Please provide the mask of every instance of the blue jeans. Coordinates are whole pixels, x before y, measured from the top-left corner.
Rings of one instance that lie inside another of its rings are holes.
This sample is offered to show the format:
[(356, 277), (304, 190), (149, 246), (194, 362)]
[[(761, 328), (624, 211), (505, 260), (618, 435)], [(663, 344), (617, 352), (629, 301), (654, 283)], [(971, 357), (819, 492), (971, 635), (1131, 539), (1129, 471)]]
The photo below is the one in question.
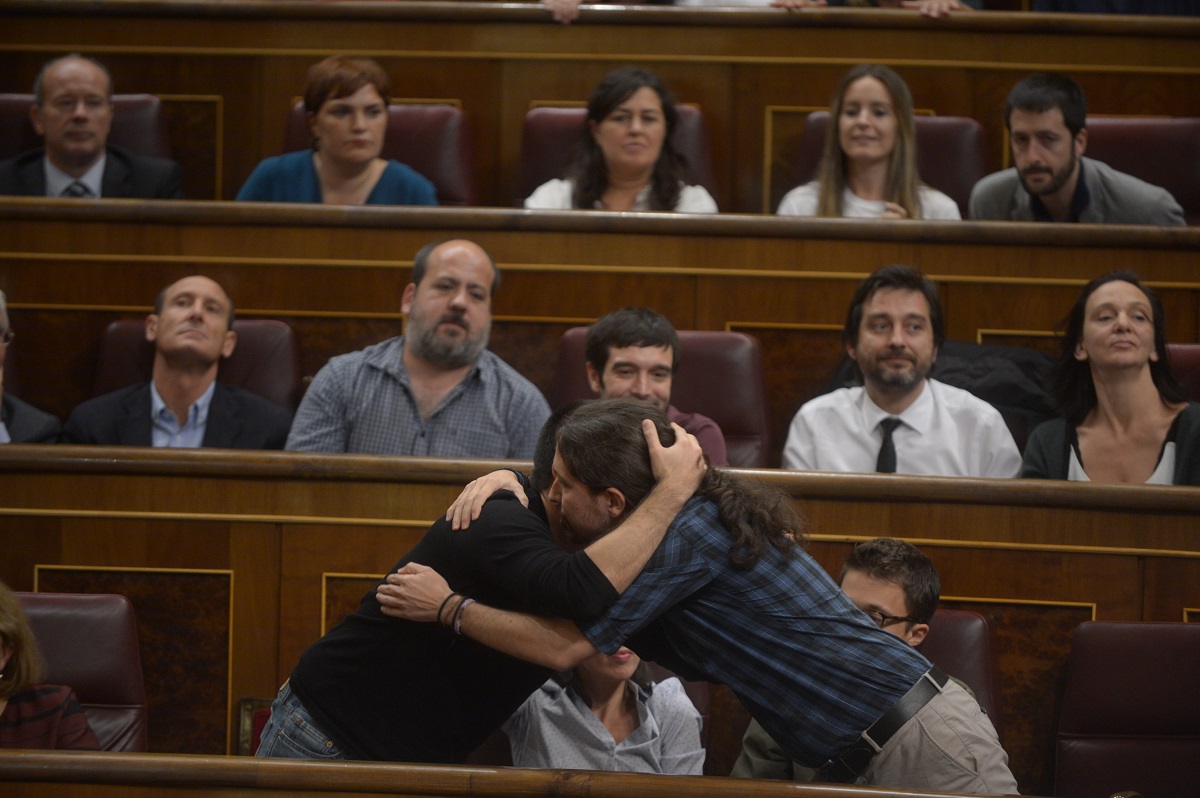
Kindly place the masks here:
[(314, 723), (310, 714), (290, 689), (290, 684), (285, 682), (272, 705), (270, 717), (262, 730), (261, 741), (255, 756), (261, 757), (328, 760), (347, 759), (346, 754)]

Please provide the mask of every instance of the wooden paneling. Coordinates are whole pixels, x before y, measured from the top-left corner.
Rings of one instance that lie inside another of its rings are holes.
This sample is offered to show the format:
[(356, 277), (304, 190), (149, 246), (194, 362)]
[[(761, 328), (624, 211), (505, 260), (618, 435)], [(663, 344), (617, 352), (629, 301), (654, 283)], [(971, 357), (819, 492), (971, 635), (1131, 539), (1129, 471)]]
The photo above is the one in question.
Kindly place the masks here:
[[(358, 602), (366, 590), (406, 552), (467, 481), (498, 466), (498, 462), (119, 448), (0, 446), (0, 550), (0, 578), (15, 589), (32, 589), (35, 569), (78, 565), (83, 575), (161, 568), (167, 597), (191, 592), (189, 568), (231, 573), (232, 608), (218, 600), (194, 621), (180, 622), (169, 601), (143, 616), (143, 650), (148, 669), (179, 655), (221, 615), (232, 634), (229, 704), (203, 690), (182, 690), (180, 712), (227, 712), (243, 698), (270, 698), (305, 648)], [(1050, 793), (1055, 704), (1070, 630), (1083, 620), (1180, 620), (1200, 605), (1200, 550), (1195, 521), (1200, 512), (1200, 489), (865, 475), (824, 475), (763, 470), (754, 474), (788, 492), (811, 519), (811, 553), (833, 574), (851, 543), (880, 535), (901, 536), (926, 550), (940, 570), (947, 604), (987, 613), (997, 631), (1002, 691), (1001, 727), (1024, 793)], [(711, 730), (714, 767), (732, 765), (747, 716), (728, 691), (717, 691)], [(237, 718), (228, 717), (227, 736), (215, 744), (188, 739), (175, 743), (190, 753), (222, 753), (236, 742)]]
[(858, 62), (877, 61), (894, 66), (911, 86), (916, 106), (929, 113), (976, 117), (986, 129), (991, 165), (1003, 165), (1003, 100), (1015, 80), (1036, 69), (1067, 70), (1083, 85), (1093, 114), (1190, 116), (1200, 104), (1200, 21), (979, 12), (931, 22), (914, 14), (842, 8), (793, 15), (772, 9), (585, 8), (580, 21), (567, 27), (550, 24), (545, 11), (535, 6), (465, 2), (323, 3), (318, 0), (280, 0), (235, 5), (209, 0), (182, 3), (123, 0), (2, 0), (0, 13), (7, 35), (0, 49), (6, 63), (0, 90), (26, 92), (44, 60), (78, 49), (105, 61), (119, 90), (164, 94), (176, 156), (184, 167), (187, 196), (232, 198), (260, 159), (279, 153), (286, 110), (302, 91), (307, 67), (325, 55), (347, 51), (376, 58), (390, 74), (396, 99), (453, 99), (470, 114), (475, 135), (475, 160), (483, 205), (514, 206), (522, 120), (532, 103), (582, 102), (605, 71), (632, 62), (657, 70), (679, 100), (701, 106), (711, 134), (720, 208), (743, 213), (770, 210), (795, 178), (791, 150), (803, 111), (826, 107), (845, 69)]

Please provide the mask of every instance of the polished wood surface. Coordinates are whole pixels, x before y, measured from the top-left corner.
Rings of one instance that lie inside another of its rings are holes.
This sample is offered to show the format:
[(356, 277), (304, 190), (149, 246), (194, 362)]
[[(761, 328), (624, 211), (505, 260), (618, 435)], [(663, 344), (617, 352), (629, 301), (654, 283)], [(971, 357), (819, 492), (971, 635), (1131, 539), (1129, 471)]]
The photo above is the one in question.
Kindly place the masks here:
[[(140, 622), (148, 688), (164, 702), (149, 709), (153, 751), (215, 754), (236, 750), (237, 704), (242, 698), (270, 698), (305, 648), (355, 605), (359, 597), (409, 549), (466, 482), (501, 462), (316, 455), (53, 446), (0, 446), (0, 549), (0, 578), (15, 589), (130, 591)], [(1055, 707), (1071, 629), (1087, 619), (1182, 621), (1188, 608), (1200, 607), (1200, 547), (1195, 520), (1200, 513), (1200, 489), (764, 471), (750, 472), (794, 496), (811, 521), (810, 553), (833, 574), (852, 543), (883, 534), (909, 539), (929, 554), (942, 574), (944, 606), (974, 609), (989, 616), (997, 632), (1002, 690), (1001, 727), (1023, 793), (1051, 793)], [(731, 694), (721, 689), (714, 697), (708, 773), (725, 774), (736, 757), (747, 715)], [(202, 594), (213, 608), (182, 623), (169, 611)], [(203, 657), (199, 674), (179, 667), (181, 650)], [(187, 678), (185, 690), (156, 690), (154, 683)], [(207, 642), (198, 654), (190, 646), (201, 634)], [(175, 727), (176, 718), (188, 719), (187, 735)]]
[(469, 113), (475, 133), (475, 160), (483, 205), (514, 205), (522, 118), (534, 104), (582, 103), (605, 71), (633, 62), (655, 69), (680, 100), (703, 108), (711, 135), (721, 209), (742, 212), (773, 210), (782, 193), (799, 181), (793, 157), (806, 113), (827, 107), (839, 78), (852, 63), (879, 61), (897, 68), (910, 85), (918, 112), (975, 117), (986, 128), (991, 166), (1003, 164), (1002, 102), (1010, 86), (1025, 73), (1041, 69), (1068, 71), (1081, 82), (1093, 114), (1190, 116), (1200, 104), (1200, 20), (980, 12), (931, 21), (918, 15), (868, 9), (827, 9), (790, 13), (764, 8), (585, 7), (579, 23), (554, 25), (544, 10), (529, 4), (454, 2), (322, 2), (318, 0), (255, 0), (233, 3), (217, 0), (2, 0), (0, 14), (6, 33), (0, 51), (6, 61), (0, 91), (27, 91), (43, 61), (78, 49), (105, 60), (120, 91), (147, 91), (164, 97), (174, 150), (184, 169), (186, 195), (196, 199), (232, 198), (260, 159), (280, 152), (286, 111), (303, 89), (306, 67), (328, 54), (352, 52), (377, 58), (391, 76), (395, 99), (454, 101)]
[(772, 438), (770, 464), (778, 464), (790, 419), (805, 400), (825, 391), (843, 353), (839, 334), (851, 296), (860, 279), (887, 262), (916, 264), (939, 283), (949, 339), (1054, 349), (1054, 330), (1087, 280), (1110, 269), (1133, 268), (1160, 293), (1166, 310), (1168, 341), (1200, 341), (1200, 230), (1029, 224), (791, 219), (738, 215), (705, 218), (671, 215), (441, 209), (349, 208), (206, 202), (65, 201), (11, 198), (0, 202), (0, 287), (7, 292), (17, 339), (9, 350), (4, 383), (14, 394), (62, 417), (90, 395), (100, 336), (109, 321), (146, 315), (157, 289), (189, 273), (205, 273), (224, 285), (243, 317), (281, 318), (297, 330), (304, 374), (313, 375), (332, 356), (364, 347), (400, 332), (400, 300), (416, 250), (432, 240), (468, 236), (487, 248), (503, 270), (503, 282), (495, 297), (491, 348), (551, 396), (559, 339), (564, 330), (633, 303), (655, 307), (681, 329), (738, 330), (755, 336), (762, 342)]
[(801, 798), (937, 798), (948, 794), (911, 790), (902, 791), (823, 785), (802, 785), (771, 781), (584, 771), (529, 770), (502, 768), (267, 760), (192, 756), (113, 754), (73, 752), (0, 751), (0, 783), (10, 798), (90, 798), (156, 795), (155, 790), (169, 789), (172, 796), (340, 796), (388, 796), (399, 795), (486, 798), (522, 798), (553, 795), (568, 798), (676, 798), (681, 795), (705, 798), (790, 796)]

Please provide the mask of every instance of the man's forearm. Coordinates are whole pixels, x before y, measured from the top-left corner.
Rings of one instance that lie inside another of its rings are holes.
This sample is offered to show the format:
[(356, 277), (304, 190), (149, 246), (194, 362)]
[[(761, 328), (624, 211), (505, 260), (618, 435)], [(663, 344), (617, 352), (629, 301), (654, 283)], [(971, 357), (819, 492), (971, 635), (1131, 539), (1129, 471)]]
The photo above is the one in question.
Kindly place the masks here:
[(461, 632), (482, 644), (515, 657), (561, 671), (572, 667), (597, 651), (591, 643), (572, 622), (562, 619), (543, 618), (499, 609), (473, 602), (461, 611)]
[(618, 593), (623, 593), (638, 575), (660, 543), (673, 520), (692, 494), (691, 485), (683, 486), (674, 481), (658, 483), (643, 502), (617, 529), (594, 542), (586, 548), (586, 553), (597, 567), (603, 572)]

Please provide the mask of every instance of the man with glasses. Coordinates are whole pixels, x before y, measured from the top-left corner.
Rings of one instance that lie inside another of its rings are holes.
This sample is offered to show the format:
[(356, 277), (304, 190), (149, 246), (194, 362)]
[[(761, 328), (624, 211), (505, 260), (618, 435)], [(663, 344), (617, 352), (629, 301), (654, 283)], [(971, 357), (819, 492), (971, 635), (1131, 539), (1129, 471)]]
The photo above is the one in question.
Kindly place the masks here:
[(0, 291), (0, 443), (51, 443), (57, 441), (62, 430), (59, 419), (20, 400), (4, 390), (4, 368), (8, 350), (15, 334), (10, 325), (4, 292)]
[[(847, 598), (882, 629), (915, 648), (925, 639), (940, 597), (940, 578), (930, 559), (912, 544), (892, 538), (878, 538), (856, 545), (846, 557), (838, 582)], [(735, 777), (811, 781), (815, 771), (790, 759), (757, 721), (752, 720), (743, 738), (743, 749), (730, 774)], [(968, 692), (972, 692), (967, 684), (950, 677)]]
[(48, 197), (174, 199), (182, 198), (179, 167), (171, 160), (138, 155), (107, 144), (113, 117), (111, 76), (99, 61), (74, 54), (50, 61), (44, 65), (33, 85), (34, 103), (30, 115), (34, 129), (43, 138), (44, 148), (30, 150), (0, 163), (0, 194)]

